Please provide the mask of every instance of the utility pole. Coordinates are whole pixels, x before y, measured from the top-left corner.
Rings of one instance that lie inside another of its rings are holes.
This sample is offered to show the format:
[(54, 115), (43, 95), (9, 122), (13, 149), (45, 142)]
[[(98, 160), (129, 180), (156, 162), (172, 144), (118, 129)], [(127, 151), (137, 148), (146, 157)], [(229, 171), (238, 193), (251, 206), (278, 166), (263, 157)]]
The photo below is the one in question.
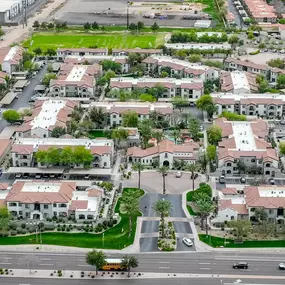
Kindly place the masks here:
[(27, 27), (27, 0), (22, 0), (22, 20), (23, 28), (24, 28), (26, 24)]
[(128, 0), (127, 2), (127, 29), (129, 29), (129, 4), (130, 4)]

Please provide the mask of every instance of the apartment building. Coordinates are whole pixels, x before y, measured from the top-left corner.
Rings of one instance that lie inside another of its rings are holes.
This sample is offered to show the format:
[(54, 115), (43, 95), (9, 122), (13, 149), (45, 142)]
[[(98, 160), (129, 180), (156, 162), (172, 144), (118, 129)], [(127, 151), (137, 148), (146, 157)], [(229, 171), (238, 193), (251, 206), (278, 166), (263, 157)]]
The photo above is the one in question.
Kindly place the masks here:
[(64, 62), (64, 63), (69, 64), (78, 64), (80, 65), (88, 63), (91, 64), (96, 64), (94, 63), (100, 64), (105, 60), (109, 60), (120, 64), (121, 66), (121, 73), (128, 73), (130, 70), (130, 65), (128, 60), (128, 56), (120, 56), (100, 55), (90, 55), (82, 57), (81, 57), (77, 55), (69, 55), (65, 57)]
[[(21, 138), (16, 140), (12, 146), (11, 152), (12, 156), (12, 167), (31, 167), (46, 168), (50, 166), (36, 161), (36, 154), (38, 151), (45, 150), (45, 151), (51, 148), (57, 148), (62, 149), (66, 147), (71, 147), (84, 146), (94, 157), (92, 164), (92, 168), (105, 168), (109, 169), (112, 167), (114, 158), (114, 144), (112, 140), (104, 139), (86, 139), (64, 138)], [(80, 165), (72, 163), (68, 164), (68, 168), (84, 168), (84, 165)], [(66, 167), (66, 164), (56, 166), (60, 168)]]
[(240, 71), (235, 71), (231, 72), (222, 72), (221, 75), (221, 91), (223, 92), (234, 93), (234, 94), (247, 93), (257, 92), (258, 90), (258, 85), (256, 82), (256, 76), (257, 75), (246, 72)]
[(78, 219), (96, 220), (98, 216), (102, 202), (103, 192), (91, 186), (84, 191), (77, 191), (77, 187), (76, 182), (50, 181), (16, 181), (7, 195), (5, 200), (9, 211), (13, 216), (28, 219), (37, 219), (41, 220), (54, 217), (66, 217), (70, 215)]
[(253, 116), (272, 119), (280, 118), (284, 117), (285, 113), (285, 95), (265, 93), (266, 94), (247, 94), (217, 93), (212, 93), (211, 95), (215, 104), (217, 108), (217, 113), (216, 111), (215, 116), (219, 116), (225, 111), (239, 114), (249, 116)]
[(186, 99), (190, 102), (194, 102), (201, 97), (204, 93), (203, 81), (200, 79), (195, 79), (185, 78), (181, 79), (167, 78), (155, 78), (147, 77), (139, 78), (123, 77), (118, 78), (112, 78), (110, 81), (110, 89), (119, 90), (124, 90), (130, 92), (134, 89), (137, 88), (144, 90), (147, 94), (147, 90), (159, 86), (163, 86), (165, 89), (165, 91), (161, 98), (166, 100), (178, 96)]
[(11, 150), (12, 140), (8, 139), (1, 138), (0, 141), (0, 176), (2, 172), (1, 166), (3, 165), (3, 164), (5, 160), (9, 160), (9, 155)]
[(137, 53), (141, 55), (142, 56), (159, 55), (163, 55), (163, 50), (161, 49), (149, 49), (136, 48), (132, 49), (112, 49), (112, 55), (115, 56), (127, 56), (131, 53)]
[(140, 162), (145, 165), (156, 165), (160, 167), (162, 166), (166, 166), (172, 169), (175, 160), (181, 161), (182, 160), (189, 164), (194, 163), (199, 159), (199, 153), (200, 147), (198, 143), (192, 142), (188, 142), (181, 145), (177, 145), (171, 140), (166, 139), (152, 147), (144, 149), (135, 146), (128, 149), (127, 154), (127, 161), (131, 163)]
[(107, 56), (108, 54), (108, 49), (106, 48), (71, 48), (67, 49), (63, 48), (58, 48), (57, 51), (57, 60), (60, 61), (64, 61), (67, 56), (85, 57), (86, 56)]
[(160, 116), (169, 121), (171, 121), (171, 116), (173, 113), (173, 105), (170, 103), (157, 102), (153, 103), (145, 102), (107, 102), (102, 101), (100, 102), (91, 102), (89, 105), (89, 109), (96, 108), (103, 108), (105, 112), (109, 114), (109, 126), (116, 126), (121, 125), (122, 121), (123, 113), (129, 111), (133, 111), (137, 112), (139, 120), (149, 119), (150, 113), (155, 111), (160, 114)]
[(217, 49), (224, 50), (230, 50), (232, 49), (230, 44), (226, 43), (220, 43), (222, 44), (216, 43), (166, 43), (165, 46), (167, 48), (177, 50), (189, 50), (193, 49), (206, 50), (213, 50)]
[(39, 100), (35, 102), (34, 108), (31, 116), (24, 118), (24, 123), (16, 129), (15, 133), (17, 138), (21, 137), (31, 137), (44, 138), (49, 137), (53, 129), (58, 126), (66, 128), (66, 123), (71, 119), (71, 115), (74, 109), (74, 108), (78, 106), (78, 102), (63, 99), (55, 98), (48, 98), (43, 100)]
[(238, 188), (226, 188), (219, 192), (219, 196), (218, 213), (216, 217), (212, 219), (212, 223), (222, 223), (226, 221), (245, 219), (256, 221), (256, 209), (262, 209), (266, 212), (268, 223), (284, 224), (285, 220), (284, 212), (285, 204), (285, 190), (284, 186), (269, 186), (265, 185), (263, 186), (242, 186)]
[(23, 48), (19, 46), (14, 46), (12, 47), (8, 47), (0, 48), (0, 62), (2, 69), (2, 71), (8, 74), (12, 74), (12, 72), (14, 72), (18, 70), (22, 63), (22, 60)]
[(266, 141), (269, 128), (267, 122), (260, 119), (258, 119), (251, 121), (229, 121), (224, 118), (219, 118), (214, 121), (214, 124), (222, 129), (222, 140), (218, 146), (218, 167), (222, 174), (223, 175), (231, 176), (234, 174), (240, 174), (240, 165), (243, 164), (248, 170), (248, 172), (260, 172), (261, 174), (275, 176), (275, 173), (280, 172), (279, 167), (279, 159), (277, 150), (272, 148), (271, 144)]
[(160, 76), (162, 71), (166, 68), (170, 68), (170, 77), (191, 78), (200, 79), (203, 81), (219, 78), (220, 71), (216, 68), (214, 68), (199, 64), (191, 63), (187, 61), (177, 59), (167, 56), (151, 56), (144, 59), (141, 63), (145, 66), (146, 74), (152, 75), (150, 74), (158, 73)]
[(96, 79), (94, 79), (102, 74), (102, 68), (99, 64), (87, 65), (83, 65), (63, 64), (60, 69), (57, 79), (52, 79), (50, 82), (50, 89), (49, 96), (54, 97), (72, 97), (89, 98), (93, 98), (95, 95)]

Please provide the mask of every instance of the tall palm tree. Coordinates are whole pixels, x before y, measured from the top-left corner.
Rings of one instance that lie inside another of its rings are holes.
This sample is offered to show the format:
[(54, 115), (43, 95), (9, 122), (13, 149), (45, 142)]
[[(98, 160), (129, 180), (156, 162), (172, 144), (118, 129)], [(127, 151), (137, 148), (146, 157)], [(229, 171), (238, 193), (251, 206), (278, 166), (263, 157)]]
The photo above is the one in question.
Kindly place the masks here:
[(163, 166), (159, 168), (158, 171), (160, 174), (161, 172), (163, 183), (163, 194), (167, 193), (166, 192), (165, 177), (167, 174), (169, 170), (169, 167), (165, 166)]
[(153, 208), (156, 213), (160, 215), (162, 228), (162, 238), (166, 237), (165, 236), (165, 216), (167, 216), (170, 212), (172, 208), (172, 204), (171, 201), (163, 199), (159, 200), (154, 203), (152, 208)]
[(130, 270), (131, 268), (135, 268), (138, 267), (138, 259), (136, 257), (132, 256), (129, 256), (127, 255), (123, 257), (121, 265), (122, 267), (127, 269), (128, 271), (128, 277), (130, 277)]
[(89, 113), (89, 116), (91, 120), (95, 125), (95, 128), (104, 128), (106, 126), (108, 118), (108, 116), (104, 109), (100, 107), (97, 108), (95, 107), (91, 109)]
[(145, 168), (145, 164), (144, 166), (141, 162), (138, 162), (134, 163), (132, 167), (134, 171), (138, 171), (138, 189), (140, 189), (141, 181), (141, 170), (142, 172)]
[(171, 134), (174, 139), (175, 144), (177, 144), (177, 141), (180, 136), (180, 130), (178, 129), (174, 129)]
[(197, 211), (198, 214), (201, 220), (201, 229), (205, 228), (204, 227), (204, 221), (206, 221), (206, 225), (205, 230), (206, 228), (206, 234), (208, 234), (208, 217), (209, 217), (211, 213), (215, 211), (216, 207), (210, 197), (204, 193), (198, 193), (195, 199), (195, 204)]
[(185, 168), (188, 172), (189, 170), (191, 174), (190, 178), (192, 179), (192, 189), (194, 192), (195, 188), (195, 171), (196, 173), (198, 169), (198, 165), (194, 163), (190, 163), (192, 164), (188, 164)]
[(120, 212), (124, 213), (129, 216), (129, 237), (130, 237), (132, 230), (133, 222), (133, 218), (139, 211), (139, 199), (137, 194), (136, 191), (129, 191), (127, 192), (123, 192), (120, 205)]

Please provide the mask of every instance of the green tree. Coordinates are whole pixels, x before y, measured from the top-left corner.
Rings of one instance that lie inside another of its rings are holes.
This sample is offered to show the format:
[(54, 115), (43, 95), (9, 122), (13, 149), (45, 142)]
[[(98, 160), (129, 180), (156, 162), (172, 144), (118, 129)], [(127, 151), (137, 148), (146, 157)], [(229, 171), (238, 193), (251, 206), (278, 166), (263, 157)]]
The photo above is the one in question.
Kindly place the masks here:
[(48, 22), (47, 28), (50, 29), (54, 29), (54, 25), (51, 21), (49, 24)]
[(160, 214), (161, 221), (162, 231), (162, 238), (166, 237), (165, 236), (165, 216), (166, 218), (169, 214), (172, 208), (172, 204), (171, 201), (164, 199), (160, 199), (162, 200), (157, 200), (153, 205), (153, 209), (159, 216)]
[(179, 96), (174, 96), (176, 97), (172, 97), (171, 102), (174, 106), (180, 110), (180, 112), (182, 111), (182, 107), (186, 105), (187, 104), (187, 100)]
[(137, 163), (134, 163), (132, 167), (134, 171), (138, 171), (138, 189), (141, 189), (141, 172), (145, 169), (145, 165), (140, 162), (135, 162)]
[(142, 58), (140, 54), (138, 53), (129, 53), (128, 58), (128, 63), (132, 66), (136, 64), (141, 63)]
[(9, 229), (10, 222), (11, 220), (11, 216), (7, 208), (5, 207), (0, 207), (0, 232), (1, 236), (6, 235)]
[(38, 47), (33, 50), (34, 54), (38, 56), (42, 54), (43, 52), (41, 48), (39, 47)]
[(108, 122), (108, 115), (103, 108), (99, 107), (93, 107), (89, 112), (89, 116), (90, 120), (94, 123), (96, 129), (102, 129), (106, 127)]
[(276, 59), (272, 59), (267, 62), (268, 65), (274, 68), (274, 67), (278, 68), (283, 69), (285, 68), (285, 65), (284, 60), (283, 60), (280, 58), (274, 58)]
[(282, 89), (285, 88), (285, 74), (280, 74), (279, 76), (278, 74), (277, 81), (277, 87), (278, 89)]
[(86, 22), (83, 26), (86, 31), (90, 30), (91, 28), (91, 24), (88, 22)]
[(138, 28), (136, 24), (135, 23), (131, 23), (129, 26), (129, 30), (133, 33), (133, 32), (137, 31)]
[(152, 135), (152, 128), (151, 121), (149, 119), (145, 119), (140, 122), (139, 121), (138, 127), (140, 134), (142, 138), (142, 144), (143, 148), (146, 148), (148, 144), (148, 141), (151, 139)]
[(228, 40), (228, 43), (232, 45), (234, 45), (238, 44), (239, 40), (239, 38), (237, 34), (233, 34), (235, 35), (230, 36)]
[(198, 141), (199, 140), (200, 124), (199, 120), (195, 118), (191, 117), (189, 121), (189, 131), (191, 136), (194, 141)]
[(121, 141), (126, 141), (129, 135), (128, 130), (127, 130), (123, 128), (117, 128), (112, 130), (111, 138), (116, 141), (116, 145), (118, 145), (119, 146)]
[(200, 54), (193, 54), (188, 57), (189, 62), (195, 63), (203, 61), (202, 60), (202, 58)]
[(279, 151), (281, 155), (285, 155), (285, 142), (280, 142), (279, 145)]
[(91, 153), (90, 149), (87, 149), (83, 146), (76, 146), (74, 149), (74, 160), (76, 164), (83, 164), (85, 168), (86, 167), (90, 167), (91, 164), (94, 159), (92, 154)]
[(204, 173), (206, 173), (208, 162), (209, 160), (206, 154), (204, 152), (204, 154), (200, 156), (199, 161), (199, 165), (201, 165), (201, 167)]
[(92, 24), (92, 29), (99, 29), (99, 26), (97, 22), (95, 20)]
[(75, 161), (73, 153), (73, 148), (69, 146), (67, 146), (63, 148), (61, 152), (60, 159), (61, 164), (69, 166), (75, 163)]
[(143, 29), (144, 29), (145, 26), (144, 23), (139, 21), (137, 24), (137, 26), (139, 31)]
[(51, 137), (59, 138), (60, 137), (66, 134), (66, 128), (58, 126), (54, 128), (51, 133)]
[(129, 218), (129, 237), (131, 236), (133, 225), (133, 217), (136, 216), (139, 211), (139, 199), (137, 194), (136, 191), (129, 192), (125, 192), (124, 190), (122, 197), (121, 198), (120, 208), (120, 212), (126, 214)]
[(111, 60), (103, 60), (101, 64), (102, 64), (103, 70), (106, 71), (111, 70), (115, 72), (115, 73), (119, 73), (121, 70), (121, 64)]
[(47, 150), (46, 154), (45, 161), (48, 166), (51, 165), (57, 165), (59, 164), (61, 160), (60, 153), (60, 149), (59, 149), (55, 147), (51, 147)]
[(194, 192), (195, 186), (195, 174), (198, 170), (199, 168), (197, 164), (193, 163), (189, 164), (187, 164), (185, 168), (185, 170), (189, 171), (191, 174), (190, 178), (192, 179), (192, 188)]
[[(264, 78), (259, 82), (258, 87), (258, 92), (260, 93), (264, 93), (268, 91), (269, 86), (269, 82), (265, 79)], [(277, 85), (278, 83), (278, 78), (277, 80)]]
[(123, 257), (121, 265), (122, 267), (127, 269), (128, 273), (128, 277), (130, 277), (130, 272), (131, 268), (135, 268), (138, 267), (138, 259), (136, 257), (132, 256), (129, 256), (127, 255)]
[(214, 212), (216, 207), (215, 206), (212, 201), (206, 194), (202, 193), (201, 193), (197, 195), (195, 203), (197, 213), (201, 220), (201, 227), (203, 230), (204, 226), (204, 221), (206, 221), (206, 225), (205, 230), (206, 228), (206, 233), (208, 236), (208, 224), (207, 222), (208, 218), (212, 212)]
[(34, 21), (33, 25), (32, 26), (33, 28), (37, 29), (41, 26), (40, 25), (39, 21)]
[(169, 170), (169, 167), (165, 166), (163, 166), (159, 168), (158, 171), (162, 176), (163, 186), (163, 194), (166, 194), (166, 187), (165, 178)]
[(156, 22), (151, 26), (151, 30), (154, 32), (157, 32), (159, 29), (159, 27), (157, 23)]
[(219, 127), (214, 125), (210, 127), (209, 127), (207, 131), (208, 142), (212, 145), (216, 145), (217, 146), (219, 141), (221, 141), (222, 137), (222, 129)]
[(178, 129), (174, 129), (173, 131), (172, 129), (171, 135), (174, 139), (174, 143), (177, 144), (177, 140), (179, 139), (181, 134), (180, 135), (180, 130)]
[(146, 94), (141, 94), (139, 98), (140, 101), (147, 102), (155, 102), (157, 101), (155, 97), (150, 94), (148, 94), (144, 93)]
[(205, 111), (206, 111), (210, 119), (211, 118), (212, 118), (215, 111), (216, 111), (216, 107), (211, 96), (209, 95), (204, 95), (196, 101), (196, 105), (198, 109)]
[(136, 111), (129, 110), (129, 111), (124, 112), (122, 115), (122, 123), (124, 127), (137, 127), (138, 125), (138, 115)]
[(52, 48), (48, 48), (45, 52), (46, 55), (51, 56), (55, 56), (56, 54), (56, 50)]
[(248, 34), (248, 39), (250, 40), (254, 39), (254, 36), (253, 31), (249, 31)]
[(50, 83), (50, 82), (52, 79), (56, 79), (56, 77), (57, 79), (56, 74), (52, 73), (47, 73), (42, 80), (42, 83), (46, 86), (48, 87)]
[(256, 219), (259, 223), (261, 223), (267, 220), (268, 216), (268, 215), (264, 208), (256, 208), (255, 211), (254, 215)]
[(252, 228), (251, 222), (248, 220), (237, 220), (235, 221), (230, 221), (228, 224), (229, 227), (232, 228), (238, 239), (242, 239), (243, 237), (248, 235), (251, 232)]
[(116, 75), (114, 71), (110, 70), (108, 70), (105, 74), (104, 76), (108, 83), (109, 81), (110, 83), (110, 79), (116, 77)]
[(98, 270), (99, 270), (107, 263), (106, 261), (106, 257), (103, 251), (98, 251), (94, 249), (90, 252), (87, 253), (86, 258), (86, 263), (90, 265), (95, 266), (96, 274), (97, 276), (98, 274)]
[(2, 113), (2, 118), (7, 121), (7, 122), (11, 124), (16, 122), (20, 120), (21, 118), (20, 112), (19, 114), (16, 110), (9, 109), (11, 110), (7, 110)]
[(206, 151), (208, 160), (211, 161), (211, 162), (216, 160), (216, 146), (214, 145), (208, 145)]

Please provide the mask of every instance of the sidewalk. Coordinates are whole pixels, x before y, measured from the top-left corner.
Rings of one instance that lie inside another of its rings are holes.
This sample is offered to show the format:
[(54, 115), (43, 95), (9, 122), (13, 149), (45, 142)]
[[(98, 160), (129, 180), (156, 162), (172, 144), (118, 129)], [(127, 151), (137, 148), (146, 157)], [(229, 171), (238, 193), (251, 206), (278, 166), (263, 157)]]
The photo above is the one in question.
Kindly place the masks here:
[(31, 35), (33, 31), (32, 24), (33, 26), (34, 21), (40, 21), (38, 22), (48, 21), (50, 16), (51, 16), (58, 7), (65, 4), (68, 0), (55, 0), (55, 1), (51, 3), (45, 8), (44, 8), (40, 14), (36, 13), (34, 17), (28, 18), (28, 23), (27, 27), (22, 28), (22, 25), (17, 26), (9, 32), (3, 36), (3, 41), (0, 42), (0, 48), (9, 46), (12, 44), (18, 43), (24, 40), (30, 36), (32, 36)]

